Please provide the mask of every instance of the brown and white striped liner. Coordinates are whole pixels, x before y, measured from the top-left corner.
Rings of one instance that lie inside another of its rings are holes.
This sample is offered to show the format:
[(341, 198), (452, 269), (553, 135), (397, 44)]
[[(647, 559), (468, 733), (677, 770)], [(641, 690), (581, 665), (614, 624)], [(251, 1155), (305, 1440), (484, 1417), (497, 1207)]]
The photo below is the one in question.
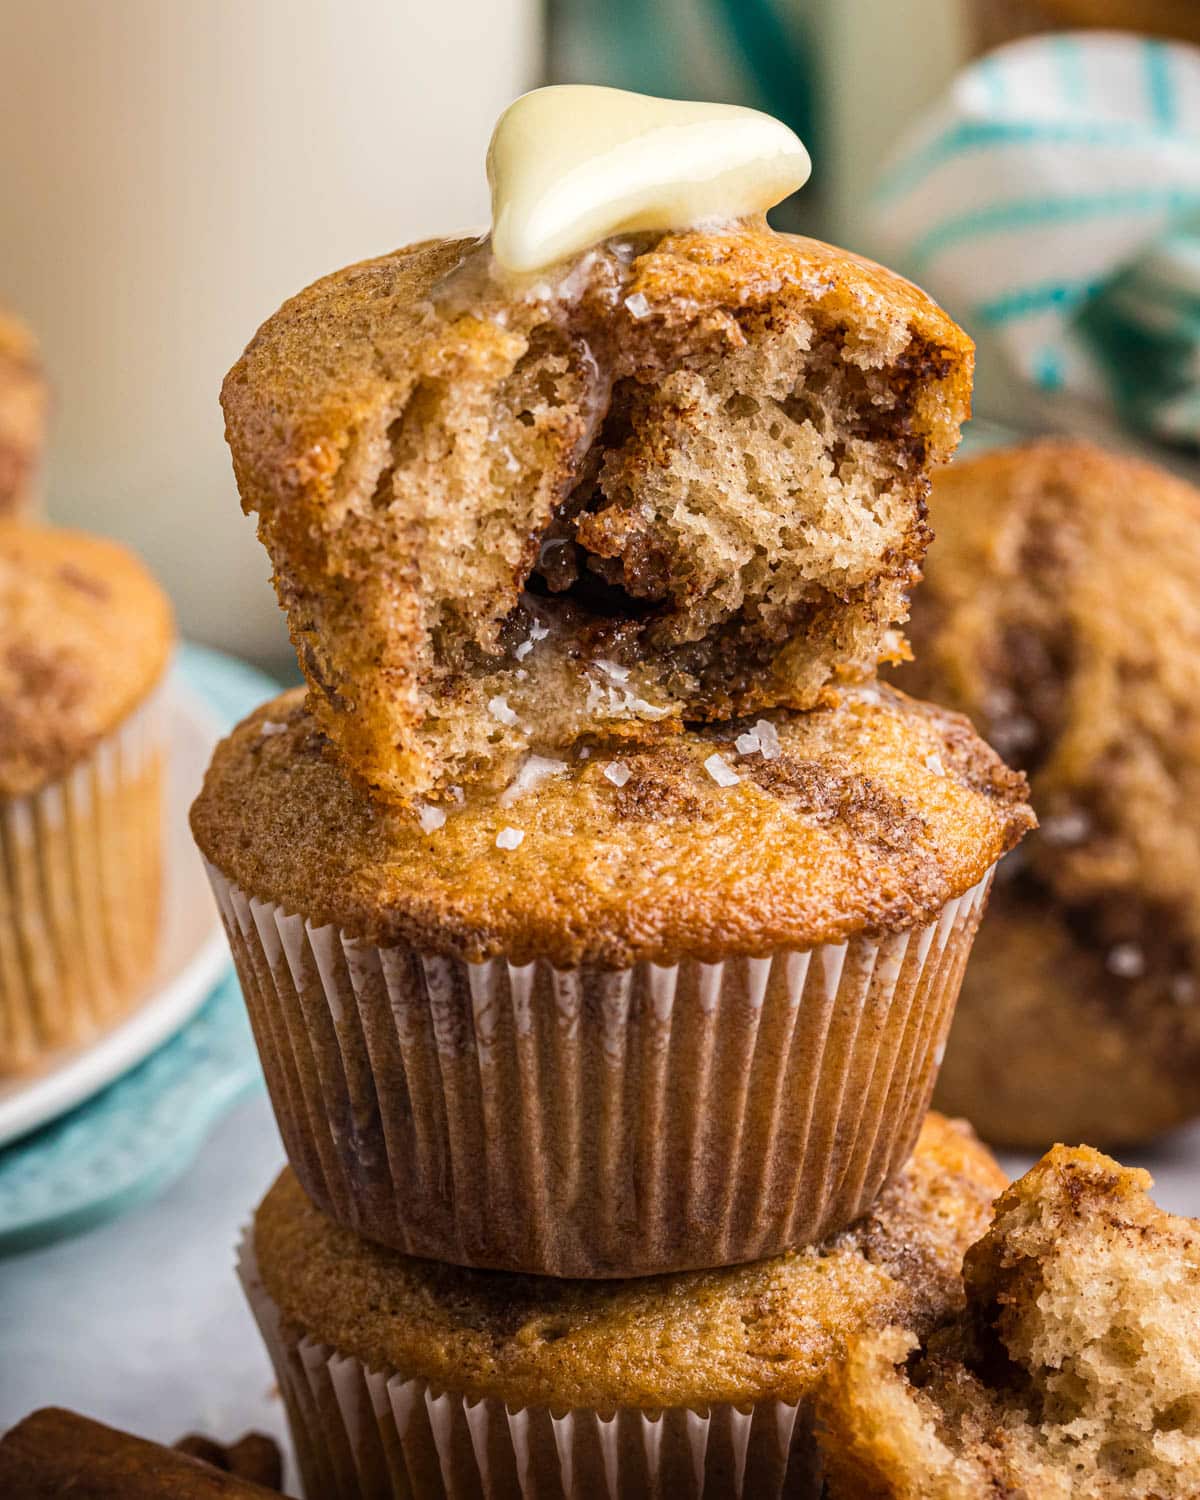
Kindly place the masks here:
[(924, 927), (887, 937), (719, 963), (642, 964), (620, 972), (464, 961), (398, 947), (380, 948), (248, 896), (208, 867), (235, 959), (285, 1147), (303, 1188), (331, 1217), (361, 1234), (418, 1256), (467, 1265), (571, 1277), (630, 1276), (747, 1261), (822, 1239), (862, 1214), (909, 1156), (928, 1104), (964, 967), (986, 898), (991, 873)]
[(0, 1074), (33, 1067), (49, 1051), (86, 1040), (119, 1019), (137, 998), (154, 970), (159, 943), (163, 857), (163, 794), (165, 771), (165, 707), (157, 692), (64, 777), (27, 796), (0, 799)]
[(767, 1399), (742, 1408), (728, 1404), (660, 1411), (528, 1408), (512, 1410), (496, 1398), (472, 1399), (391, 1370), (376, 1370), (289, 1327), (258, 1277), (251, 1235), (246, 1235), (239, 1254), (238, 1272), (270, 1355), (284, 1400), (305, 1494), (312, 1500), (436, 1500), (641, 1500), (648, 1495), (735, 1500), (817, 1500), (822, 1490), (808, 1406)]

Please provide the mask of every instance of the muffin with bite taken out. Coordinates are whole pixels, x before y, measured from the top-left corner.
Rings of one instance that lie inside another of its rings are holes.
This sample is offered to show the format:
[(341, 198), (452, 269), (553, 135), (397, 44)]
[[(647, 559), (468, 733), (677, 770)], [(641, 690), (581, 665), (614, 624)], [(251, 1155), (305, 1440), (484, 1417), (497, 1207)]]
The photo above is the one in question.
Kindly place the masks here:
[(293, 298), (265, 323), (226, 379), (222, 398), (243, 507), (256, 513), (319, 723), (353, 771), (387, 800), (439, 799), (468, 780), (500, 791), (528, 753), (552, 757), (590, 731), (642, 741), (667, 738), (687, 722), (719, 722), (776, 708), (806, 709), (905, 650), (899, 628), (929, 540), (924, 510), (931, 469), (950, 455), (969, 410), (972, 344), (925, 294), (888, 271), (827, 245), (774, 232), (758, 217), (721, 229), (616, 236), (538, 277), (515, 280), (499, 271), (487, 241), (431, 240), (332, 274)]
[(1057, 1146), (997, 1200), (991, 1228), (966, 1254), (963, 1271), (967, 1301), (923, 1338), (897, 1326), (852, 1338), (846, 1359), (830, 1366), (817, 1401), (830, 1500), (989, 1500), (1004, 1494), (1031, 1500), (1156, 1500), (1200, 1494), (1200, 1362), (1194, 1333), (1200, 1314), (1200, 1222), (1162, 1212), (1148, 1197), (1149, 1173), (1128, 1169), (1090, 1148)]

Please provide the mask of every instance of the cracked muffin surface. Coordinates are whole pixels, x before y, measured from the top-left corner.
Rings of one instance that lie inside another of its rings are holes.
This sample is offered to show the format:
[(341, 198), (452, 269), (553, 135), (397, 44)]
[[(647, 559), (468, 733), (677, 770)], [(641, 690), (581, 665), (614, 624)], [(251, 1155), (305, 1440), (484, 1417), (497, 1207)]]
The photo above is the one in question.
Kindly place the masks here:
[(924, 514), (929, 470), (952, 452), (970, 403), (971, 342), (925, 295), (895, 275), (841, 251), (748, 222), (730, 229), (611, 240), (551, 275), (515, 285), (495, 278), (486, 241), (431, 241), (334, 273), (292, 299), (264, 325), (226, 379), (222, 400), (243, 506), (255, 511), (319, 721), (357, 772), (382, 795), (398, 802), (466, 780), (502, 787), (525, 752), (550, 753), (594, 729), (652, 740), (693, 719), (718, 720), (777, 707), (810, 708), (837, 682), (868, 677), (881, 657), (902, 653), (899, 625), (928, 540)]
[(538, 957), (567, 967), (588, 961), (618, 968), (643, 959), (673, 963), (681, 954), (711, 960), (897, 931), (935, 918), (949, 900), (971, 889), (1032, 824), (1022, 776), (1006, 768), (963, 719), (882, 686), (842, 689), (834, 702), (811, 712), (691, 729), (649, 747), (592, 738), (562, 760), (531, 757), (500, 795), (455, 788), (442, 804), (397, 809), (374, 797), (341, 768), (299, 689), (263, 706), (219, 746), (192, 814), (193, 833), (206, 857), (241, 889), (376, 944), (407, 943), (476, 960), (502, 953), (515, 963)]
[(991, 453), (955, 464), (934, 480), (931, 518), (937, 537), (913, 603), (914, 662), (894, 676), (900, 685), (965, 713), (1011, 765), (1028, 773), (1041, 828), (998, 873), (989, 914), (967, 971), (938, 1094), (942, 1107), (969, 1115), (988, 1139), (1040, 1149), (1060, 1138), (1134, 1143), (1195, 1114), (1200, 1101), (1200, 490), (1158, 468), (1075, 442), (1055, 441)]

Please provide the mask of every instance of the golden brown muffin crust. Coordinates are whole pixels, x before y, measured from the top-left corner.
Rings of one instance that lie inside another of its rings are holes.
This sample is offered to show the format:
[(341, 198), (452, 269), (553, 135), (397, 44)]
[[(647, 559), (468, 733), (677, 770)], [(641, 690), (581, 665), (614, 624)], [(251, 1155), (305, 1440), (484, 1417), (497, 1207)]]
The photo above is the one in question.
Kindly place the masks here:
[[(261, 329), (227, 377), (221, 396), (246, 507), (257, 510), (332, 499), (335, 475), (376, 413), (380, 396), (404, 380), (403, 368), (394, 361), (429, 315), (428, 296), (478, 245), (475, 239), (423, 241), (331, 273), (288, 300)], [(662, 236), (640, 259), (625, 296), (640, 294), (690, 320), (702, 307), (715, 320), (775, 300), (784, 286), (850, 316), (872, 306), (929, 348), (928, 358), (960, 362), (946, 396), (947, 409), (964, 409), (970, 395), (972, 341), (924, 292), (895, 273), (850, 252), (804, 237), (776, 234), (711, 234), (692, 231)], [(489, 341), (499, 336), (480, 320), (465, 331), (469, 356), (486, 360)], [(628, 334), (635, 323), (627, 314), (621, 327)]]
[[(319, 722), (361, 777), (393, 801), (466, 779), (502, 785), (522, 751), (569, 745), (584, 731), (615, 722), (648, 739), (687, 721), (814, 704), (830, 683), (861, 679), (899, 648), (894, 634), (928, 539), (924, 516), (929, 467), (950, 455), (969, 404), (972, 349), (965, 335), (916, 287), (869, 263), (819, 243), (775, 234), (763, 224), (607, 243), (533, 287), (494, 280), (486, 243), (432, 241), (336, 272), (292, 299), (264, 325), (225, 381), (222, 397), (243, 506), (256, 512)], [(629, 690), (613, 691), (604, 663), (616, 663)], [(499, 698), (507, 734), (488, 715)]]
[[(411, 813), (374, 802), (336, 763), (297, 690), (262, 707), (219, 746), (192, 814), (193, 833), (206, 857), (242, 890), (377, 944), (407, 944), (475, 959), (503, 954), (516, 963), (540, 957), (564, 968), (586, 962), (618, 968), (642, 959), (672, 963), (683, 955), (713, 960), (844, 940), (851, 932), (899, 930), (929, 920), (952, 898), (970, 889), (1031, 824), (1021, 781), (958, 718), (885, 688), (846, 689), (835, 704), (803, 715), (773, 716), (781, 751), (775, 759), (736, 748), (745, 723), (691, 731), (656, 747), (590, 746), (514, 801), (486, 796), (443, 804), (444, 826), (425, 834)], [(715, 754), (739, 782), (721, 787), (704, 764)], [(504, 829), (521, 832), (518, 848), (496, 847)]]
[(174, 628), (167, 598), (140, 562), (118, 544), (76, 532), (0, 520), (0, 796), (25, 795), (65, 773), (139, 705), (161, 677), (171, 646)]
[(777, 1398), (788, 1403), (805, 1398), (852, 1330), (892, 1319), (921, 1330), (958, 1301), (961, 1250), (985, 1225), (989, 1203), (1006, 1181), (992, 1158), (963, 1125), (930, 1115), (911, 1163), (865, 1219), (816, 1247), (748, 1266), (604, 1284), (471, 1271), (412, 1259), (372, 1244), (335, 1225), (308, 1202), (290, 1170), (285, 1170), (258, 1210), (253, 1233), (259, 1276), (286, 1320), (308, 1336), (364, 1361), (473, 1397), (497, 1397), (513, 1406), (656, 1408)]
[(1091, 907), (1109, 943), (1138, 941), (1148, 906), (1173, 909), (1182, 936), (1200, 941), (1200, 490), (1164, 471), (1080, 443), (1048, 442), (959, 462), (936, 477), (932, 514), (938, 534), (912, 614), (915, 661), (896, 675), (904, 685), (971, 716), (988, 742), (1028, 775), (1043, 828), (1023, 854), (1042, 891), (1073, 908)]

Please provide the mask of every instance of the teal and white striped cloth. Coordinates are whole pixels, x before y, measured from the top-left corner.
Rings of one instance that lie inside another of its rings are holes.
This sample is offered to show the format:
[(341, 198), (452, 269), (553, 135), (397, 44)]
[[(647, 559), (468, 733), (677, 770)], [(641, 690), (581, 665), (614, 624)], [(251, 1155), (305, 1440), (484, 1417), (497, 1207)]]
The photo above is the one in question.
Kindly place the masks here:
[(970, 67), (895, 153), (872, 197), (872, 250), (920, 282), (969, 328), (981, 345), (980, 407), (1036, 429), (1059, 397), (1109, 414), (1159, 440), (1191, 447), (1200, 444), (1200, 49), (1112, 33), (1069, 33), (1028, 39), (1000, 49)]

